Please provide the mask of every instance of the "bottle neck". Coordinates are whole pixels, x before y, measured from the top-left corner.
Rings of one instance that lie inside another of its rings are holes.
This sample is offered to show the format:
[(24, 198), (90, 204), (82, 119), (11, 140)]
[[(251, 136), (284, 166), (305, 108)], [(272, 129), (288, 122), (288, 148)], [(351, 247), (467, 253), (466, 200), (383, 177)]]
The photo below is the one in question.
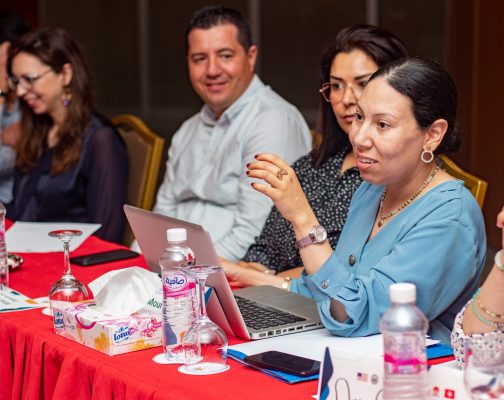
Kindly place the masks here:
[(168, 241), (167, 243), (167, 247), (187, 247), (186, 241)]
[(396, 302), (392, 301), (391, 303), (391, 307), (409, 306), (416, 306), (416, 302), (415, 301), (411, 302)]

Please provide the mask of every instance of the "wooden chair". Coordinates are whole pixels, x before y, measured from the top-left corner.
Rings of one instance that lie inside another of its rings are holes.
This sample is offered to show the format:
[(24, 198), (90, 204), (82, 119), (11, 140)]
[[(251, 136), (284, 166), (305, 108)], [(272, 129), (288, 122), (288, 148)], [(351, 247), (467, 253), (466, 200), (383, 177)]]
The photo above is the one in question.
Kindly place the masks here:
[[(158, 176), (163, 154), (164, 144), (165, 140), (150, 130), (142, 120), (134, 115), (126, 114), (122, 114), (112, 119), (112, 122), (121, 135), (126, 144), (129, 164), (128, 175), (126, 200), (127, 204), (137, 207), (150, 210), (153, 206), (156, 192)], [(130, 245), (134, 238), (128, 225), (123, 238), (124, 245)]]
[(456, 178), (464, 181), (466, 187), (473, 195), (482, 209), (485, 197), (488, 184), (487, 182), (463, 170), (458, 166), (449, 158), (443, 154), (439, 156), (442, 163), (442, 168), (451, 175)]

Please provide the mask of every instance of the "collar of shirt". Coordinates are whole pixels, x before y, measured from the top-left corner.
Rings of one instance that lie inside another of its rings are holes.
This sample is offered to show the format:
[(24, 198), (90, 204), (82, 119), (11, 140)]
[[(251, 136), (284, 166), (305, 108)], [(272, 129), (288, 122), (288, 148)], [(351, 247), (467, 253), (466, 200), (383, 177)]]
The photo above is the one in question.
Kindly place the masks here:
[(200, 115), (204, 123), (210, 126), (214, 126), (221, 121), (231, 123), (233, 119), (237, 117), (242, 109), (252, 100), (258, 91), (265, 87), (264, 83), (260, 79), (256, 74), (254, 76), (250, 84), (243, 94), (227, 109), (224, 112), (219, 119), (216, 119), (214, 113), (208, 105), (204, 105), (201, 110)]

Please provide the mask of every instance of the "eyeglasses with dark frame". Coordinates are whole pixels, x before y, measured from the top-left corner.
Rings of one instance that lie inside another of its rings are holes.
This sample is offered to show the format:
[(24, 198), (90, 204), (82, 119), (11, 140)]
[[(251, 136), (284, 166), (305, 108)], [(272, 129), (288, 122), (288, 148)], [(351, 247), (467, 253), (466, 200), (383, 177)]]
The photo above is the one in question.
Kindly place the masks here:
[(33, 85), (41, 78), (48, 74), (50, 72), (54, 70), (49, 69), (39, 74), (36, 73), (23, 75), (19, 77), (11, 76), (8, 79), (8, 85), (11, 90), (15, 91), (19, 83), (24, 89), (28, 90), (32, 89)]
[(348, 84), (351, 89), (355, 97), (359, 98), (368, 80), (364, 81), (360, 81), (355, 83), (346, 84), (341, 82), (327, 82), (323, 84), (319, 90), (319, 92), (323, 97), (326, 102), (339, 102), (343, 97), (345, 90)]

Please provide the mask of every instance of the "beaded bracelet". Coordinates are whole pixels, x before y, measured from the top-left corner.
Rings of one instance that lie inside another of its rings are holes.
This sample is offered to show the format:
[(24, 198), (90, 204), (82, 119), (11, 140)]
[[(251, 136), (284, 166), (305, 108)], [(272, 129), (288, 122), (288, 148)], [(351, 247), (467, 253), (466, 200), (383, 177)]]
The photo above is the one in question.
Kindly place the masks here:
[(474, 295), (472, 299), (471, 306), (476, 317), (484, 324), (493, 326), (497, 329), (499, 330), (503, 330), (504, 328), (504, 323), (495, 322), (487, 319), (480, 315), (479, 311), (477, 310), (476, 303), (476, 297), (479, 292), (479, 288)]
[(479, 294), (480, 290), (479, 288), (476, 293), (476, 300), (479, 307), (484, 313), (494, 318), (500, 319), (504, 319), (504, 315), (500, 315), (493, 312), (485, 308), (481, 301)]
[(504, 250), (502, 249), (496, 253), (494, 261), (495, 265), (499, 270), (504, 271), (504, 266), (501, 261)]

